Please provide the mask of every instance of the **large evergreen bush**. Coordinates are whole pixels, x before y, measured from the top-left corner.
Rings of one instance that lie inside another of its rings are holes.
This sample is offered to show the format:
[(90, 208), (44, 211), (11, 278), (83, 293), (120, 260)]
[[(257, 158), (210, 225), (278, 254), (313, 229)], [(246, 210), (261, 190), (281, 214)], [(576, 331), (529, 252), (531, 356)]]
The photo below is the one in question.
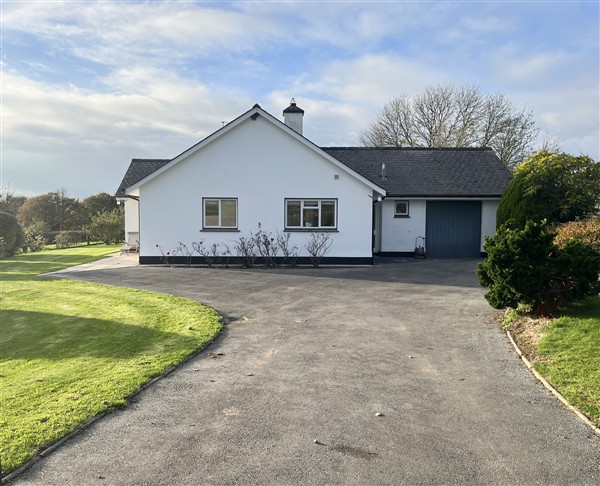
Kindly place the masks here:
[(567, 242), (563, 248), (559, 248), (554, 242), (554, 235), (546, 222), (538, 223), (528, 222), (523, 229), (512, 229), (506, 226), (499, 228), (492, 237), (487, 237), (484, 246), (488, 256), (486, 260), (478, 266), (477, 273), (480, 283), (490, 289), (485, 296), (492, 307), (497, 308), (511, 307), (516, 309), (519, 304), (528, 306), (536, 313), (542, 315), (552, 314), (565, 303), (575, 301), (600, 292), (600, 284), (598, 277), (600, 270), (600, 257), (590, 245), (574, 239)]
[(25, 245), (25, 235), (15, 216), (5, 212), (0, 212), (0, 257), (5, 257), (14, 255)]
[(497, 227), (507, 224), (514, 228), (523, 228), (527, 221), (557, 223), (571, 221), (584, 217), (597, 211), (600, 200), (600, 164), (587, 156), (573, 156), (568, 154), (540, 151), (533, 155), (520, 166), (515, 169), (514, 177), (501, 199), (497, 214)]

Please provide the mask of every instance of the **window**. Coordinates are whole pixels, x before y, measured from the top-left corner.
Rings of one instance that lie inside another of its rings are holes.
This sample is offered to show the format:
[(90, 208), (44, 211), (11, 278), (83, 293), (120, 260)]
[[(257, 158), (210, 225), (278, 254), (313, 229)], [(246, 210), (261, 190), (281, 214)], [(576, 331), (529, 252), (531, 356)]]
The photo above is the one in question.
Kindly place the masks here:
[(409, 217), (409, 202), (405, 200), (396, 200), (395, 203), (395, 209), (394, 216), (397, 217)]
[(203, 229), (237, 229), (237, 199), (233, 198), (224, 199), (210, 198), (203, 198)]
[(320, 229), (336, 229), (337, 225), (337, 200), (333, 199), (328, 200), (314, 199), (307, 200), (297, 199), (285, 199), (285, 227), (288, 229), (307, 229), (311, 228)]

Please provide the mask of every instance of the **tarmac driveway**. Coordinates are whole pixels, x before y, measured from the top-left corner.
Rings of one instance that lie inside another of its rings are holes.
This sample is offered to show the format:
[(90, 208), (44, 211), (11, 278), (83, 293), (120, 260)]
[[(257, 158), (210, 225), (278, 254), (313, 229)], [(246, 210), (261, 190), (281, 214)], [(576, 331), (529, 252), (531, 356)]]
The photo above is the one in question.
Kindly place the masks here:
[(172, 293), (213, 305), (232, 321), (213, 345), (135, 397), (133, 405), (93, 424), (28, 470), (14, 485), (54, 485), (339, 484), (368, 485), (405, 484), (600, 484), (600, 440), (582, 423), (558, 403), (523, 367), (503, 333), (499, 331), (474, 275), (476, 261), (422, 260), (404, 259), (370, 267), (352, 268), (268, 270), (144, 267), (100, 264), (64, 272), (60, 276)]

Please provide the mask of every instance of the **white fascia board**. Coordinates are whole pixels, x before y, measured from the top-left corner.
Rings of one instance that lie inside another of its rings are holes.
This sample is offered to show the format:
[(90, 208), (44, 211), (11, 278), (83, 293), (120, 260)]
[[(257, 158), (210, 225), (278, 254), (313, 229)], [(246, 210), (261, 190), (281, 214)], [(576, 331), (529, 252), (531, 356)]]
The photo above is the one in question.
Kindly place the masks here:
[(125, 190), (126, 193), (130, 193), (156, 177), (173, 166), (200, 150), (205, 146), (221, 137), (237, 126), (244, 122), (249, 118), (255, 117), (261, 115), (268, 121), (280, 129), (285, 131), (297, 140), (326, 159), (333, 164), (353, 177), (357, 179), (377, 193), (386, 196), (386, 190), (373, 183), (324, 151), (321, 148), (286, 125), (261, 108), (259, 105), (255, 105), (253, 108), (238, 117), (177, 156), (164, 166), (147, 176)]
[(289, 127), (266, 111), (260, 109), (261, 113), (265, 116), (265, 119), (286, 132), (300, 142), (342, 170), (366, 185), (374, 191), (384, 196), (387, 194), (387, 191), (383, 188), (375, 184), (335, 158), (324, 151), (318, 146), (305, 137)]

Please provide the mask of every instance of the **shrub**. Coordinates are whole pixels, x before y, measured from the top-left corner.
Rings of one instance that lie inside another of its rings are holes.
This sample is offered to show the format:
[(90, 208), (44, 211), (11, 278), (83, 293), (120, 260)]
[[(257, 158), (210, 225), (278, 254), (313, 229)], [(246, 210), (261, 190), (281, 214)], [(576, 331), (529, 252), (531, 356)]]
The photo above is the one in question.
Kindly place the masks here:
[(262, 258), (265, 266), (269, 266), (271, 267), (276, 266), (276, 261), (279, 250), (279, 241), (269, 232), (263, 231), (260, 222), (258, 225), (258, 231), (253, 237), (257, 251)]
[(556, 227), (556, 233), (554, 241), (557, 246), (561, 248), (565, 248), (568, 242), (573, 239), (577, 239), (589, 245), (598, 253), (600, 253), (600, 217), (594, 217), (580, 221), (575, 221), (563, 224)]
[(0, 238), (2, 238), (2, 242), (0, 245), (0, 257), (5, 257), (12, 256), (18, 252), (24, 246), (25, 240), (25, 235), (15, 216), (5, 212), (0, 212)]
[(26, 246), (30, 252), (35, 252), (44, 251), (46, 244), (46, 240), (43, 235), (39, 235), (26, 234)]
[(546, 222), (538, 223), (528, 222), (523, 229), (512, 229), (505, 226), (498, 229), (492, 237), (487, 237), (484, 247), (488, 255), (487, 259), (477, 267), (477, 274), (481, 285), (490, 288), (485, 297), (493, 308), (517, 308), (519, 304), (527, 306), (539, 315), (550, 315), (565, 303), (575, 301), (600, 292), (600, 284), (598, 277), (600, 270), (600, 255), (596, 254), (591, 246), (576, 240), (571, 240), (561, 249), (553, 243), (554, 236)]
[(188, 267), (191, 266), (193, 255), (195, 252), (194, 247), (190, 250), (187, 245), (182, 242), (178, 242), (177, 252), (181, 254), (184, 258), (185, 263)]
[(256, 247), (256, 241), (251, 233), (250, 237), (244, 237), (242, 236), (238, 238), (234, 245), (237, 255), (237, 259), (244, 268), (248, 268), (252, 267), (257, 256), (255, 251)]
[(277, 246), (281, 249), (283, 257), (283, 264), (285, 264), (295, 267), (297, 263), (297, 259), (299, 255), (299, 248), (295, 245), (291, 246), (290, 243), (291, 233), (285, 233), (283, 234), (277, 233)]
[(51, 232), (49, 225), (40, 221), (35, 223), (23, 228), (26, 235), (28, 234), (36, 236), (40, 235), (45, 238), (47, 244), (55, 243), (55, 238), (58, 232)]
[(162, 245), (158, 244), (155, 244), (156, 248), (158, 248), (161, 254), (161, 262), (165, 265), (171, 267), (174, 263), (174, 256), (175, 258), (177, 251), (178, 253), (178, 248), (177, 248), (170, 250), (165, 251), (165, 249)]
[(124, 240), (124, 214), (122, 209), (116, 209), (110, 212), (106, 211), (100, 212), (91, 218), (91, 223), (88, 227), (88, 230), (92, 238), (100, 240), (106, 244), (119, 242)]
[(79, 243), (87, 240), (87, 236), (85, 231), (73, 230), (66, 230), (58, 233), (55, 240), (57, 249), (67, 248), (75, 246)]
[(533, 155), (520, 166), (515, 169), (514, 177), (501, 199), (497, 214), (498, 227), (506, 223), (515, 228), (523, 228), (528, 220), (539, 223), (544, 219), (551, 223), (561, 223), (575, 220), (595, 212), (600, 198), (600, 164), (586, 156), (573, 156), (568, 154), (540, 151)]
[(315, 268), (319, 266), (322, 259), (327, 253), (332, 244), (330, 236), (325, 233), (311, 233), (308, 238), (305, 247), (310, 256), (311, 263)]
[(198, 242), (191, 242), (194, 251), (204, 258), (204, 262), (211, 268), (213, 264), (218, 262), (220, 251), (219, 253), (218, 245), (213, 243), (210, 247), (206, 247), (203, 239)]

